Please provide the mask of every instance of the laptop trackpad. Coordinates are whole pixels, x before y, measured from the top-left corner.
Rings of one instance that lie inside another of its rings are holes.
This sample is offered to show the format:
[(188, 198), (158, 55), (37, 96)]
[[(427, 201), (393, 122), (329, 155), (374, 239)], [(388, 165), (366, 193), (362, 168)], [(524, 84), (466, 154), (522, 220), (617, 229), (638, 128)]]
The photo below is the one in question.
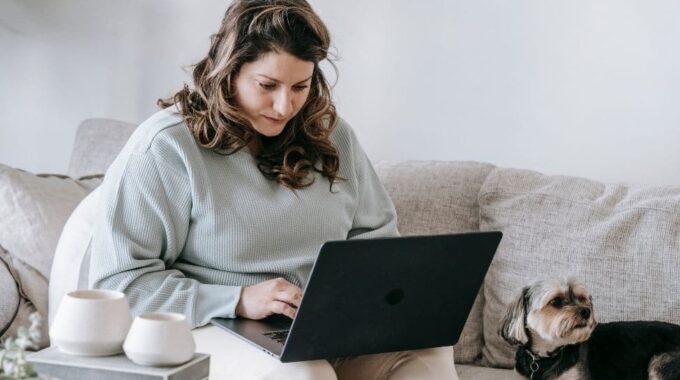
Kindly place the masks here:
[(280, 356), (285, 339), (280, 338), (278, 334), (273, 335), (270, 333), (285, 330), (289, 330), (293, 320), (281, 315), (276, 315), (260, 320), (253, 320), (238, 318), (234, 319), (220, 318), (213, 319), (212, 323), (221, 327), (250, 343), (277, 357)]

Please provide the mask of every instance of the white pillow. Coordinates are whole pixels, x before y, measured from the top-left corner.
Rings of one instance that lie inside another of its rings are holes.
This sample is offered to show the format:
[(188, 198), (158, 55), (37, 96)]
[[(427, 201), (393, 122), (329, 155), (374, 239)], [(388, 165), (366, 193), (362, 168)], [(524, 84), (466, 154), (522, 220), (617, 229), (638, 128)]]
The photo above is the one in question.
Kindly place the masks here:
[(62, 297), (66, 294), (74, 290), (87, 288), (87, 275), (89, 264), (89, 248), (92, 236), (93, 225), (99, 200), (100, 189), (98, 187), (82, 200), (71, 215), (64, 226), (62, 233), (59, 239), (55, 253), (50, 277), (49, 294), (49, 323), (51, 324)]

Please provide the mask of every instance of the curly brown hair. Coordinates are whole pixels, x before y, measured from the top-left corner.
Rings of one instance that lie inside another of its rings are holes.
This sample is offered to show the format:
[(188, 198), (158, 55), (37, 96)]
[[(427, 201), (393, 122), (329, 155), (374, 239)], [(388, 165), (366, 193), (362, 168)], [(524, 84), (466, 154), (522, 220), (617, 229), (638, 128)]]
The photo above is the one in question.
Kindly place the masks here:
[[(185, 121), (199, 145), (223, 155), (230, 155), (247, 146), (256, 136), (261, 139), (262, 147), (256, 154), (259, 170), (267, 177), (290, 189), (299, 189), (312, 185), (315, 177), (309, 175), (312, 170), (329, 179), (331, 190), (334, 182), (342, 178), (338, 176), (339, 160), (337, 151), (330, 141), (330, 135), (338, 119), (336, 110), (331, 98), (330, 86), (318, 64), (329, 56), (330, 36), (325, 25), (305, 0), (237, 0), (227, 8), (219, 31), (211, 37), (211, 45), (207, 56), (194, 65), (193, 74), (194, 89), (186, 85), (172, 97), (158, 100), (158, 105), (164, 109), (177, 103)], [(242, 65), (255, 61), (266, 53), (284, 51), (304, 61), (313, 62), (314, 66), (308, 98), (302, 108), (287, 124), (282, 133), (274, 137), (257, 136), (255, 131), (237, 104), (234, 81)]]

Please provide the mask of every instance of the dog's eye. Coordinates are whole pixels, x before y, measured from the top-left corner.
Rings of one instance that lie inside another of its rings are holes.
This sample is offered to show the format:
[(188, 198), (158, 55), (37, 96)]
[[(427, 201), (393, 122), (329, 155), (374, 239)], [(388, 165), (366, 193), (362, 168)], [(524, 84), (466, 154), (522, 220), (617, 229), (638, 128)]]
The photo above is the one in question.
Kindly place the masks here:
[(580, 303), (586, 303), (588, 300), (588, 298), (581, 296), (582, 297), (578, 297), (579, 304)]
[(556, 308), (561, 308), (564, 304), (564, 299), (560, 297), (557, 297), (550, 301), (550, 303), (551, 305)]

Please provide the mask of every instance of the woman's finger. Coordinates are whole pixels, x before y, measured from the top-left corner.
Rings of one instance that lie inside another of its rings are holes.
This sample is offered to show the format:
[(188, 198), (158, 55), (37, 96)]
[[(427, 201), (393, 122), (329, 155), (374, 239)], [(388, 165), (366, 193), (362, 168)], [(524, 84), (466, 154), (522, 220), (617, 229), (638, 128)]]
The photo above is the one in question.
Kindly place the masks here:
[(272, 313), (281, 314), (285, 315), (294, 320), (296, 313), (296, 309), (284, 302), (278, 301), (273, 301), (269, 304), (269, 308)]
[(298, 287), (293, 288), (278, 292), (274, 296), (276, 300), (285, 302), (295, 307), (299, 307), (302, 296), (302, 292)]

